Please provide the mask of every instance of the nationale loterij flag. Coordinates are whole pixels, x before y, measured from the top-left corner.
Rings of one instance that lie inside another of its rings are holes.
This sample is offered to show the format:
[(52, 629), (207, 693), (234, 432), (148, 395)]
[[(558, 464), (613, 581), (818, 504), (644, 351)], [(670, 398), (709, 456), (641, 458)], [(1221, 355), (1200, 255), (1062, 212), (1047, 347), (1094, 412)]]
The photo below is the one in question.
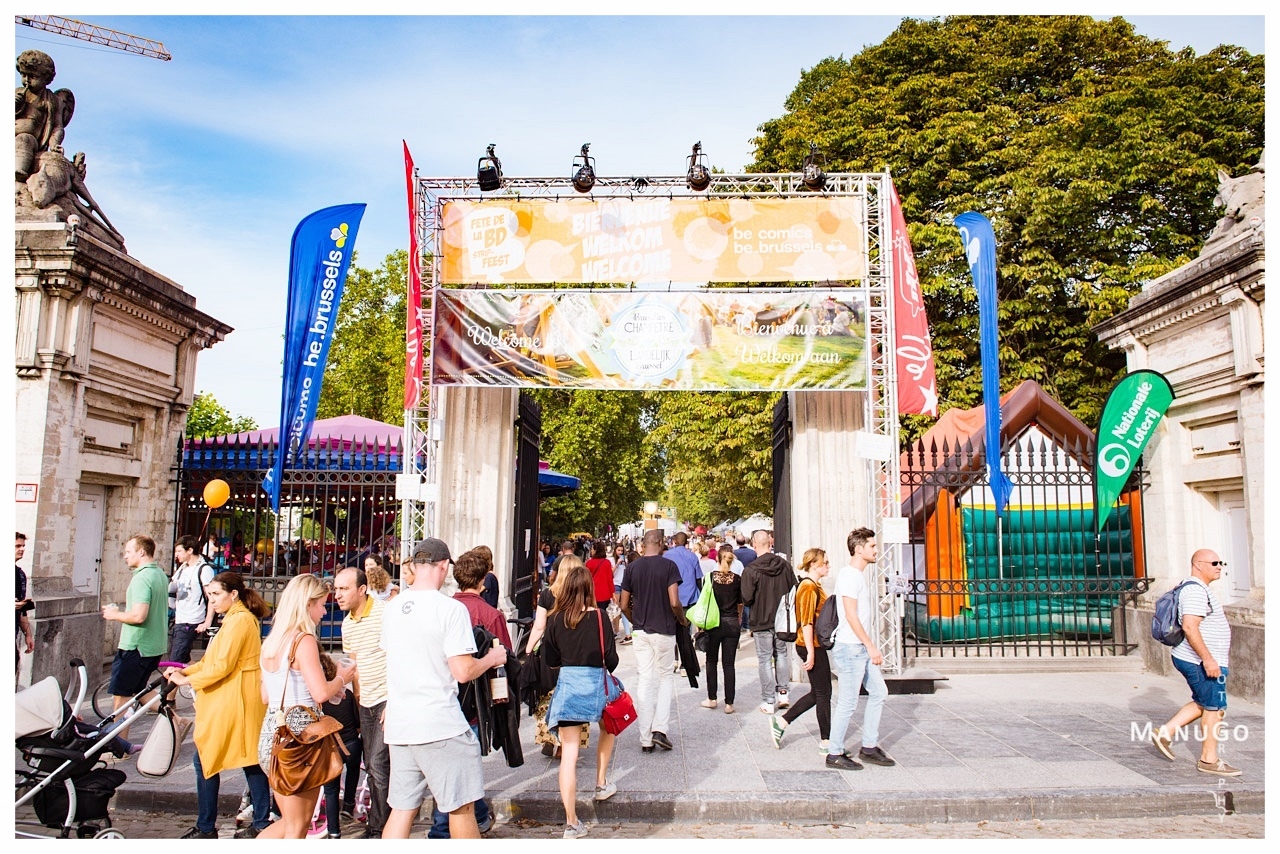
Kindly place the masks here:
[(978, 297), (980, 318), (980, 341), (985, 429), (985, 450), (989, 480), (998, 515), (1002, 516), (1012, 490), (1012, 483), (1002, 471), (1001, 458), (1001, 419), (999, 385), (998, 329), (996, 275), (996, 244), (991, 224), (985, 216), (971, 211), (956, 216), (955, 223), (961, 234)]
[(422, 320), (422, 286), (417, 231), (417, 211), (413, 161), (406, 142), (402, 140), (404, 151), (408, 206), (409, 240), (409, 252), (406, 309), (406, 349), (404, 410), (412, 410), (418, 406), (421, 392), (423, 327)]
[(937, 397), (935, 367), (926, 312), (920, 288), (917, 270), (900, 200), (895, 187), (890, 180), (890, 216), (893, 269), (895, 347), (897, 375), (898, 414), (926, 414), (937, 417)]
[(320, 210), (304, 218), (295, 230), (291, 246), (280, 426), (276, 457), (262, 484), (270, 498), (273, 510), (279, 513), (280, 489), (284, 468), (295, 466), (300, 452), (304, 451), (314, 422), (328, 352), (335, 328), (339, 306), (360, 222), (366, 206), (362, 203), (336, 206)]

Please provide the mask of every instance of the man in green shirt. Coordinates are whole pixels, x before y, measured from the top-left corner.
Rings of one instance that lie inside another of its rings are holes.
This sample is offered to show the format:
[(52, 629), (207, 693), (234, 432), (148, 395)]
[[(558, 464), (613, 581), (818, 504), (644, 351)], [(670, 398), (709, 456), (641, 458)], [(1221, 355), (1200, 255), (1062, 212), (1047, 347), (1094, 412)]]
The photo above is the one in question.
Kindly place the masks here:
[[(146, 687), (148, 679), (167, 649), (167, 616), (168, 579), (155, 560), (155, 542), (148, 536), (135, 535), (124, 543), (123, 558), (133, 573), (127, 590), (125, 610), (112, 603), (104, 607), (102, 613), (104, 620), (122, 622), (120, 641), (112, 665), (110, 690), (114, 697), (114, 706), (117, 710)], [(127, 739), (127, 726), (118, 736)]]

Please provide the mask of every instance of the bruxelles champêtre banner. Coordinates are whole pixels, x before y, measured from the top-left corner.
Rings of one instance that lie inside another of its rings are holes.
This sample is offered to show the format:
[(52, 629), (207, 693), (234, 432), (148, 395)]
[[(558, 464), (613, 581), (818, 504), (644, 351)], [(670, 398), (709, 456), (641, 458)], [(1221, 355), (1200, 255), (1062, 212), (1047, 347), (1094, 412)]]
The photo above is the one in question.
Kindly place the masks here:
[[(788, 290), (625, 291), (437, 290), (432, 378), (435, 384), (523, 386), (617, 389), (866, 389), (866, 300), (858, 287)], [(491, 286), (566, 283), (574, 284), (749, 282), (855, 282), (864, 278), (866, 252), (860, 199), (815, 197), (798, 199), (663, 199), (449, 202), (442, 209), (441, 283)]]

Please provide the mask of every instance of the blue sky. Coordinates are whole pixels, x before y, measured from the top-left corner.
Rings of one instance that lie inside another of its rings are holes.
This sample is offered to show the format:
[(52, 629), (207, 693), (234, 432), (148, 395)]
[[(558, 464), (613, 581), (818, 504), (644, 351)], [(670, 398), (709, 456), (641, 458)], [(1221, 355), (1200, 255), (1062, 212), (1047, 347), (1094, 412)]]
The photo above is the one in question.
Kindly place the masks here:
[[(701, 140), (711, 163), (732, 172), (751, 162), (751, 140), (761, 122), (779, 115), (801, 72), (828, 56), (850, 56), (890, 34), (899, 17), (485, 17), (120, 17), (78, 10), (80, 19), (162, 41), (175, 58), (165, 64), (14, 25), (16, 51), (41, 48), (57, 62), (56, 88), (72, 88), (78, 104), (64, 146), (88, 154), (88, 188), (126, 239), (130, 254), (195, 294), (199, 308), (237, 330), (199, 357), (196, 385), (233, 411), (271, 427), (278, 422), (288, 242), (296, 222), (313, 210), (340, 202), (369, 204), (357, 241), (360, 265), (374, 268), (388, 252), (408, 246), (400, 139), (406, 139), (423, 175), (472, 174), (486, 144), (495, 141), (507, 175), (566, 175), (580, 144), (590, 142), (601, 175), (679, 174), (693, 141)], [(1263, 17), (1130, 17), (1140, 33), (1203, 52), (1223, 42), (1264, 53)]]

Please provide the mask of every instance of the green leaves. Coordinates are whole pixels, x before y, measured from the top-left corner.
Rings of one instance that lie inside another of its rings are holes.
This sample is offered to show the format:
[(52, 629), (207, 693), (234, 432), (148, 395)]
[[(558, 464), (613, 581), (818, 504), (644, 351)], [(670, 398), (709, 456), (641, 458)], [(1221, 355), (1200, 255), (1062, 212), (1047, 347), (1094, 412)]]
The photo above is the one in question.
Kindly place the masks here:
[(207, 438), (254, 430), (258, 427), (255, 420), (247, 416), (234, 416), (226, 409), (208, 392), (200, 392), (195, 395), (191, 406), (188, 411), (185, 432), (186, 439)]
[(1219, 166), (1240, 175), (1259, 159), (1264, 139), (1264, 61), (1236, 47), (1220, 47), (1199, 58), (1138, 35), (1127, 21), (1058, 16), (958, 16), (932, 20), (905, 20), (890, 37), (848, 59), (827, 58), (802, 75), (781, 116), (761, 124), (753, 171), (798, 170), (811, 139), (824, 149), (831, 170), (892, 172), (904, 206), (932, 328), (942, 409), (981, 403), (976, 326), (976, 302), (953, 217), (973, 209), (991, 218), (998, 242), (1002, 373), (1005, 389), (1033, 377), (1087, 423), (1092, 423), (1125, 360), (1097, 343), (1090, 327), (1123, 308), (1143, 283), (1185, 262), (1203, 244), (1219, 216), (1212, 206)]

